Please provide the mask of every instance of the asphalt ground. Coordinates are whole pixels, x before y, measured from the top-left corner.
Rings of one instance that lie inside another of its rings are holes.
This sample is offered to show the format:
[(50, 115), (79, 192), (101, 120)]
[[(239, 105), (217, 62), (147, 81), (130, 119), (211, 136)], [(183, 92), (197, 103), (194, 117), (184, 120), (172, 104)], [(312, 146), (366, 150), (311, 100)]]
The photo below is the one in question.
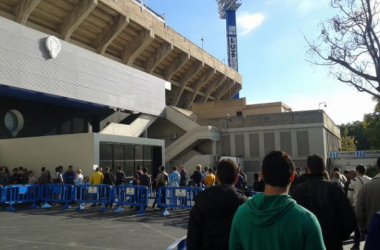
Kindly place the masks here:
[(67, 249), (87, 250), (90, 249), (105, 249), (114, 250), (129, 249), (133, 250), (154, 249), (161, 250), (165, 249), (176, 239), (186, 235), (189, 212), (189, 210), (174, 210), (166, 217), (162, 217), (162, 211), (155, 209), (148, 209), (145, 215), (136, 215), (134, 210), (126, 208), (126, 211), (115, 213), (109, 210), (102, 213), (98, 211), (101, 207), (87, 208), (81, 211), (69, 210), (63, 210), (59, 207), (47, 209), (29, 209), (26, 207), (19, 207), (17, 212), (0, 211), (0, 249), (16, 249), (20, 250), (33, 249), (52, 249), (56, 250)]
[[(91, 249), (102, 249), (117, 250), (128, 249), (135, 250), (154, 249), (161, 250), (165, 249), (176, 239), (186, 235), (189, 212), (189, 210), (172, 210), (168, 216), (162, 216), (162, 211), (148, 208), (146, 213), (142, 215), (136, 215), (135, 210), (126, 207), (124, 212), (115, 213), (110, 210), (103, 212), (99, 212), (100, 207), (91, 207), (87, 206), (85, 210), (79, 211), (74, 210), (75, 206), (71, 209), (67, 210), (63, 210), (58, 206), (48, 209), (30, 209), (24, 206), (17, 206), (17, 212), (10, 212), (0, 209), (0, 249), (16, 249), (20, 250), (33, 249), (51, 249), (55, 250), (68, 249), (86, 250)], [(352, 246), (354, 240), (350, 239), (344, 243), (344, 250), (349, 250)], [(361, 242), (361, 249), (364, 249), (364, 242)]]

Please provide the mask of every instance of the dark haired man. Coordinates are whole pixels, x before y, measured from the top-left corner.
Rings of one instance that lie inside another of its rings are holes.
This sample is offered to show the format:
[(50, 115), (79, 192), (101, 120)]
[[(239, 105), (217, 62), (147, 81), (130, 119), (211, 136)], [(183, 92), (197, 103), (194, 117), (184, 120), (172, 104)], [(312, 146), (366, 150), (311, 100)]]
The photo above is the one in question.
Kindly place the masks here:
[(68, 169), (63, 175), (63, 179), (65, 184), (73, 185), (74, 184), (74, 180), (76, 175), (74, 171), (73, 172), (73, 167), (71, 164), (69, 167), (68, 165)]
[(324, 178), (322, 174), (325, 170), (325, 166), (324, 159), (318, 155), (310, 155), (307, 160), (307, 171), (310, 173), (305, 183), (299, 185), (292, 194), (293, 197), (297, 202), (299, 204), (315, 214), (321, 226), (325, 245), (327, 250), (342, 250), (342, 242), (347, 239), (354, 230), (356, 226), (356, 220), (354, 212), (347, 197), (342, 188), (338, 183), (329, 181)]
[(120, 166), (118, 166), (116, 172), (117, 170), (116, 175), (116, 180), (115, 184), (116, 186), (121, 185), (123, 185), (125, 181), (125, 173), (122, 171)]
[[(372, 179), (365, 175), (366, 169), (365, 165), (359, 164), (356, 168), (356, 176), (355, 178), (350, 180), (350, 182), (348, 190), (348, 197), (354, 209), (355, 209), (356, 203), (357, 203), (358, 195), (361, 189), (364, 185)], [(360, 240), (361, 238), (365, 239), (365, 236), (363, 232), (362, 236), (364, 237), (361, 237), (361, 233), (358, 227), (356, 227), (355, 232), (354, 244), (351, 250), (359, 250), (360, 248)]]
[(288, 194), (290, 186), (295, 177), (294, 164), (292, 160), (286, 153), (279, 151), (273, 151), (264, 158), (262, 165), (261, 177), (265, 182), (265, 190), (263, 194), (258, 194), (249, 200), (239, 208), (234, 217), (231, 230), (229, 246), (231, 250), (265, 249), (276, 250), (325, 250), (322, 237), (321, 229), (315, 216), (310, 212), (298, 205)]
[(190, 213), (187, 238), (187, 250), (224, 250), (229, 248), (229, 236), (232, 220), (233, 217), (238, 207), (246, 201), (246, 198), (242, 192), (234, 188), (234, 184), (237, 182), (238, 167), (236, 163), (228, 158), (219, 162), (217, 168), (216, 181), (220, 184), (217, 186), (212, 186), (200, 193), (198, 195), (195, 199), (195, 203)]
[[(372, 220), (380, 209), (380, 172), (370, 181), (363, 186), (360, 191), (358, 195), (358, 199), (356, 205), (355, 210), (358, 221), (359, 228), (363, 230), (368, 230)], [(377, 160), (377, 165), (380, 171), (380, 156)]]

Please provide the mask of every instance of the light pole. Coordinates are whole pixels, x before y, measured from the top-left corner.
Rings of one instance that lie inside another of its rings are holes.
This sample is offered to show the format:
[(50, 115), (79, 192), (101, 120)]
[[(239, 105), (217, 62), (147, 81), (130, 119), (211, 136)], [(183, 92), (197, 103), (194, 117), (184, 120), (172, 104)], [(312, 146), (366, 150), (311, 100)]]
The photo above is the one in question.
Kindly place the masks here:
[(325, 108), (327, 107), (327, 106), (326, 102), (322, 102), (320, 103), (319, 104), (319, 109), (322, 109), (320, 107), (323, 103)]

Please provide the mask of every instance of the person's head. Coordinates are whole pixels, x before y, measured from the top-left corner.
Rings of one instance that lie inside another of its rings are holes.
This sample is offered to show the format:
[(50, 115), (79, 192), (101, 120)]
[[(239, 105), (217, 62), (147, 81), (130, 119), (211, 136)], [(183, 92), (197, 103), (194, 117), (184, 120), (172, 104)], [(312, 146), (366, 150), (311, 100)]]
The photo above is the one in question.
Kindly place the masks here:
[(142, 171), (145, 175), (147, 173), (148, 169), (147, 167), (143, 167)]
[(59, 166), (58, 168), (58, 172), (62, 173), (63, 171), (63, 166)]
[(333, 172), (337, 172), (340, 173), (340, 172), (339, 168), (335, 167), (333, 170)]
[(7, 167), (6, 166), (2, 166), (4, 170), (4, 172), (9, 173), (9, 171)]
[(82, 174), (82, 170), (80, 169), (79, 169), (75, 172), (79, 175), (80, 174)]
[(161, 172), (164, 172), (165, 171), (165, 167), (163, 166), (160, 167)]
[(71, 165), (68, 166), (68, 170), (69, 172), (73, 171), (73, 166)]
[(206, 172), (208, 172), (208, 168), (209, 169), (206, 165), (204, 168), (205, 173)]
[(14, 168), (13, 171), (14, 174), (17, 174), (18, 172), (18, 168)]
[(18, 170), (21, 171), (23, 170), (23, 167), (21, 166), (19, 166)]
[(101, 167), (99, 167), (99, 172), (103, 173), (103, 168)]
[(350, 170), (350, 175), (351, 179), (357, 178), (356, 177), (356, 170)]
[(120, 172), (121, 171), (121, 167), (119, 167), (121, 166), (117, 167), (117, 172)]
[(101, 170), (97, 167), (95, 170), (95, 172), (99, 172)]
[(140, 165), (138, 165), (137, 168), (138, 171), (141, 171), (142, 170), (142, 166)]
[(139, 179), (139, 175), (138, 174), (134, 174), (133, 178), (134, 180), (138, 180)]
[(45, 172), (46, 170), (45, 166), (44, 168), (43, 166), (41, 169), (41, 172)]
[(177, 171), (177, 167), (175, 166), (171, 169), (174, 171), (172, 172)]
[(108, 167), (106, 167), (105, 171), (108, 172), (110, 172), (110, 168)]
[(259, 174), (258, 173), (254, 173), (254, 180), (257, 180), (255, 181), (259, 180)]
[(0, 172), (5, 172), (3, 167), (0, 167)]
[(357, 164), (356, 171), (357, 175), (360, 175), (361, 176), (365, 174), (366, 172), (366, 168), (363, 164), (359, 164), (358, 166)]
[(213, 172), (212, 168), (209, 168), (208, 171), (211, 175)]
[(237, 179), (238, 172), (238, 168), (237, 163), (230, 159), (225, 159), (221, 161), (220, 161), (217, 166), (217, 175), (216, 177), (219, 184), (229, 185), (233, 185), (236, 183)]
[(199, 163), (197, 166), (196, 164), (196, 170), (199, 171), (200, 171), (202, 167)]
[(325, 166), (323, 158), (319, 155), (310, 155), (307, 159), (307, 168), (308, 168), (310, 173), (317, 173), (322, 174), (325, 170)]
[(24, 168), (23, 167), (23, 172), (24, 174), (28, 174), (29, 173), (28, 169)]
[(185, 168), (182, 164), (179, 168), (180, 171), (183, 171)]
[(333, 179), (338, 180), (339, 180), (340, 176), (340, 173), (336, 171), (334, 172), (333, 173)]
[(279, 187), (284, 188), (291, 185), (290, 184), (294, 179), (295, 172), (295, 167), (293, 162), (289, 155), (284, 152), (280, 151), (272, 151), (263, 159), (262, 168), (262, 178), (265, 182), (265, 184), (275, 187)]

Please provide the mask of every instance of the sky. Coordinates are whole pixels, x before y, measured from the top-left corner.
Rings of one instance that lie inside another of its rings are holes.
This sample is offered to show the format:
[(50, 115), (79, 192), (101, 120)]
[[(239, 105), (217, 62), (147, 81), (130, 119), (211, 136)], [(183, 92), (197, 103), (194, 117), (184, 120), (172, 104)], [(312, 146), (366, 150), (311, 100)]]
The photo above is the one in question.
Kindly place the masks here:
[[(238, 49), (239, 71), (243, 79), (243, 88), (239, 96), (247, 98), (247, 104), (254, 104), (280, 101), (291, 107), (293, 111), (324, 109), (331, 119), (338, 125), (363, 119), (363, 114), (372, 112), (375, 105), (369, 94), (359, 92), (354, 88), (338, 81), (328, 74), (328, 68), (320, 66), (314, 66), (305, 60), (310, 58), (307, 54), (308, 47), (303, 35), (311, 41), (316, 40), (320, 33), (319, 23), (334, 16), (335, 12), (329, 5), (329, 0), (243, 0), (242, 6), (237, 10)], [(218, 59), (227, 63), (226, 21), (219, 18), (216, 0), (144, 0), (151, 9), (160, 14), (164, 14), (169, 26), (196, 44), (202, 46), (201, 38), (204, 38), (203, 49)], [(325, 102), (327, 107), (321, 103)]]

